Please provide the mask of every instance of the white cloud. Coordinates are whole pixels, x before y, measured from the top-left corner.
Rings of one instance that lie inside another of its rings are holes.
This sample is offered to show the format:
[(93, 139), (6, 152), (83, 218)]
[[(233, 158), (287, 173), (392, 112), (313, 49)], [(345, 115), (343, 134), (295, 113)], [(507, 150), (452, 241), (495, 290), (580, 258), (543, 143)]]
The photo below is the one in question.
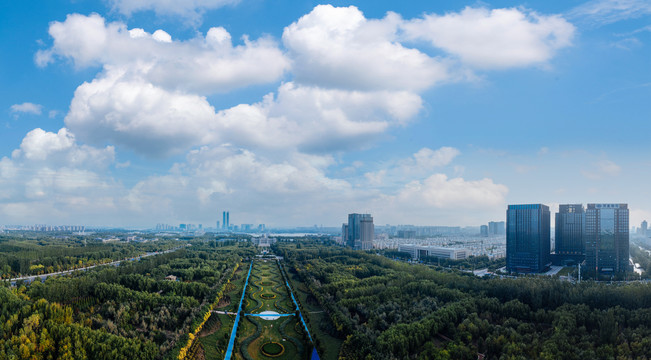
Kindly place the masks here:
[(255, 84), (269, 83), (278, 80), (289, 67), (289, 62), (273, 40), (266, 38), (251, 40), (245, 37), (242, 45), (233, 46), (230, 35), (225, 29), (218, 27), (209, 29), (205, 37), (200, 34), (195, 38), (184, 41), (174, 41), (168, 33), (162, 30), (158, 30), (150, 34), (139, 28), (128, 30), (125, 24), (120, 22), (106, 23), (104, 18), (96, 14), (88, 16), (71, 13), (64, 22), (50, 23), (49, 32), (54, 40), (53, 46), (49, 49), (39, 51), (34, 59), (39, 66), (44, 66), (53, 61), (58, 57), (72, 60), (78, 69), (93, 66), (103, 66), (110, 69), (118, 69), (130, 75), (140, 77), (156, 85), (172, 90), (192, 91), (204, 94), (222, 92)]
[(379, 186), (383, 184), (384, 178), (387, 174), (387, 170), (383, 169), (376, 172), (368, 172), (364, 174), (365, 177), (368, 182), (371, 186)]
[(36, 115), (40, 115), (42, 112), (42, 105), (28, 102), (25, 102), (21, 104), (15, 104), (10, 107), (10, 111), (13, 113), (24, 113)]
[(447, 68), (443, 61), (430, 57), (416, 49), (405, 47), (398, 42), (397, 35), (398, 25), (403, 21), (398, 14), (390, 13), (382, 20), (369, 20), (354, 6), (337, 8), (330, 5), (318, 5), (311, 12), (285, 28), (283, 35), (283, 42), (288, 49), (294, 65), (293, 70), (297, 82), (337, 88), (365, 90), (408, 90), (413, 91), (426, 89), (449, 78)]
[(595, 0), (587, 2), (572, 9), (568, 14), (569, 17), (587, 21), (595, 25), (604, 25), (632, 18), (636, 18), (651, 14), (651, 1), (647, 0)]
[(417, 208), (427, 207), (442, 208), (452, 207), (457, 208), (463, 208), (492, 207), (500, 205), (505, 202), (505, 197), (508, 192), (508, 188), (500, 184), (496, 184), (490, 179), (485, 179), (474, 181), (467, 181), (462, 178), (455, 178), (449, 179), (445, 174), (434, 174), (423, 181), (413, 181), (407, 184), (395, 197), (395, 201), (405, 204), (411, 204)]
[(586, 177), (590, 179), (595, 180), (600, 179), (604, 177), (609, 177), (618, 175), (621, 171), (621, 167), (612, 161), (608, 160), (602, 160), (593, 164), (592, 170), (582, 170), (582, 174)]
[(96, 144), (102, 144), (108, 141), (125, 146), (151, 156), (161, 156), (179, 152), (193, 146), (209, 142), (214, 135), (215, 121), (215, 110), (202, 96), (187, 94), (176, 91), (167, 91), (140, 79), (125, 79), (123, 74), (116, 71), (111, 71), (103, 76), (78, 87), (71, 103), (69, 112), (65, 119), (66, 125), (83, 139)]
[(461, 152), (457, 149), (452, 147), (441, 147), (440, 149), (434, 150), (427, 148), (423, 148), (417, 152), (409, 159), (403, 162), (401, 165), (409, 170), (420, 171), (430, 171), (437, 167), (448, 165)]
[(123, 74), (113, 71), (78, 88), (65, 120), (67, 126), (84, 140), (99, 144), (111, 141), (151, 156), (163, 156), (184, 151), (194, 146), (228, 143), (249, 148), (282, 149), (299, 149), (309, 152), (324, 152), (366, 147), (391, 127), (403, 125), (421, 109), (421, 100), (419, 96), (406, 92), (361, 92), (338, 90), (329, 90), (287, 83), (280, 86), (277, 96), (269, 95), (261, 102), (252, 105), (242, 104), (217, 113), (204, 97), (165, 90), (138, 79), (125, 79)]
[[(198, 217), (201, 212), (221, 206), (243, 217), (245, 213), (262, 218), (261, 222), (270, 222), (284, 212), (307, 219), (320, 212), (326, 213), (330, 203), (346, 197), (350, 192), (350, 186), (346, 181), (330, 178), (325, 175), (325, 169), (333, 163), (332, 157), (308, 155), (297, 153), (287, 154), (283, 159), (275, 160), (257, 155), (250, 151), (227, 146), (217, 147), (205, 147), (190, 152), (185, 162), (175, 165), (167, 175), (150, 177), (137, 184), (128, 195), (129, 207), (133, 210), (159, 213), (176, 213), (182, 211), (188, 212), (187, 216)], [(313, 204), (320, 204), (317, 208)]]
[(474, 67), (485, 69), (501, 69), (515, 67), (522, 67), (541, 64), (550, 60), (556, 51), (570, 45), (575, 31), (574, 26), (558, 15), (541, 15), (529, 10), (519, 9), (492, 9), (467, 7), (459, 13), (449, 13), (444, 15), (426, 14), (420, 19), (416, 19), (406, 22), (402, 25), (406, 38), (425, 40), (453, 55), (459, 57), (461, 61)]
[[(107, 166), (114, 162), (114, 149), (110, 146), (102, 149), (76, 143), (74, 135), (64, 128), (55, 133), (47, 132), (41, 129), (35, 129), (29, 132), (22, 141), (20, 148), (13, 151), (11, 158), (3, 157), (0, 161), (0, 185), (3, 189), (0, 206), (0, 212), (5, 219), (23, 222), (38, 219), (61, 219), (67, 222), (93, 214), (97, 215), (107, 208), (104, 206), (120, 196), (121, 186), (106, 175)], [(31, 210), (25, 213), (25, 209)]]
[(19, 149), (15, 150), (12, 154), (12, 158), (16, 160), (21, 159), (33, 162), (46, 162), (51, 165), (66, 166), (78, 166), (103, 168), (113, 162), (115, 157), (114, 147), (110, 146), (100, 149), (84, 145), (80, 145), (76, 143), (74, 135), (65, 128), (60, 129), (57, 133), (47, 132), (39, 128), (29, 132), (22, 141)]
[(382, 91), (367, 92), (326, 89), (297, 85), (293, 83), (282, 84), (275, 99), (268, 95), (263, 102), (252, 105), (242, 105), (220, 112), (218, 117), (225, 134), (225, 138), (241, 146), (276, 148), (291, 148), (295, 147), (308, 152), (322, 152), (335, 151), (365, 147), (374, 141), (390, 127), (404, 124), (421, 109), (421, 97), (407, 92), (398, 92)]
[(153, 11), (158, 15), (175, 16), (179, 16), (196, 25), (199, 23), (204, 12), (208, 10), (217, 9), (229, 5), (237, 4), (239, 0), (166, 0), (162, 1), (158, 0), (108, 0), (114, 9), (125, 15), (130, 15), (137, 12), (146, 11)]

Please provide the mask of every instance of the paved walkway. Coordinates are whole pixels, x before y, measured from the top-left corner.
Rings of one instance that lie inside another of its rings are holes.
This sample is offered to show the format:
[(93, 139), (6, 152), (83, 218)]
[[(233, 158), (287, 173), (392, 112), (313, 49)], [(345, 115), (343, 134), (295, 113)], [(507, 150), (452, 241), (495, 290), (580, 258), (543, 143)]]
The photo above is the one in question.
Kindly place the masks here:
[(237, 313), (233, 312), (220, 311), (212, 310), (212, 313), (228, 315), (237, 315)]

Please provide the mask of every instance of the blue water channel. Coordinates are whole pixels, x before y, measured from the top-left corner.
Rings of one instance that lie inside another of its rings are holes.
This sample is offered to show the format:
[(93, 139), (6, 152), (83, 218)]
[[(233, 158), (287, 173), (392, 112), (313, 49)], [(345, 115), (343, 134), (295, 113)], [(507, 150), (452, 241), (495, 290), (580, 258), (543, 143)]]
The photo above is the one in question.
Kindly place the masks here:
[(231, 334), (229, 342), (228, 347), (225, 354), (225, 360), (230, 360), (232, 355), (233, 350), (235, 341), (236, 334), (241, 312), (242, 314), (242, 306), (248, 284), (248, 283), (252, 268), (253, 262), (252, 260), (250, 266), (247, 276), (242, 295), (235, 320)]

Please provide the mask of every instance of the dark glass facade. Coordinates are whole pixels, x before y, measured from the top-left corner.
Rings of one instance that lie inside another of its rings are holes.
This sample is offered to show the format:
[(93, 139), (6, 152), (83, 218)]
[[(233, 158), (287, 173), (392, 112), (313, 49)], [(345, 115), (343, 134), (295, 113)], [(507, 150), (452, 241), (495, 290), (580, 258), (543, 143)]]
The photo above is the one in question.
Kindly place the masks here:
[(556, 255), (561, 257), (564, 261), (572, 260), (578, 263), (584, 260), (585, 246), (583, 236), (585, 229), (585, 212), (582, 204), (569, 204), (567, 205), (559, 205), (559, 210), (555, 217), (555, 251)]
[(586, 210), (585, 223), (585, 233), (584, 238), (585, 242), (586, 262), (586, 266), (589, 271), (594, 271), (598, 274), (629, 271), (629, 212), (627, 204), (589, 204)]
[(342, 227), (342, 232), (345, 231), (346, 235), (342, 236), (347, 246), (356, 250), (368, 250), (373, 248), (374, 228), (372, 215), (368, 214), (359, 214), (355, 213), (348, 215), (348, 223)]
[(550, 212), (548, 206), (541, 204), (528, 204), (524, 205), (509, 205), (507, 211), (506, 232), (507, 252), (506, 257), (507, 271), (516, 272), (541, 272), (545, 270), (550, 262)]

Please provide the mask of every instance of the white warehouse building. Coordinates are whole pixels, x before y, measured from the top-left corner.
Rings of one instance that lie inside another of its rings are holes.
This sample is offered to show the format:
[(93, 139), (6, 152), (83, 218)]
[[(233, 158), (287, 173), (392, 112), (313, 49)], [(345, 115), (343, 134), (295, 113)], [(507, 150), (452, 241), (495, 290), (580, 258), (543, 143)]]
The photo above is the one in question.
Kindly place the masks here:
[(448, 248), (433, 246), (427, 246), (408, 244), (399, 244), (398, 251), (410, 253), (413, 260), (418, 260), (426, 256), (443, 258), (455, 260), (468, 258), (469, 254), (469, 251), (462, 248)]

